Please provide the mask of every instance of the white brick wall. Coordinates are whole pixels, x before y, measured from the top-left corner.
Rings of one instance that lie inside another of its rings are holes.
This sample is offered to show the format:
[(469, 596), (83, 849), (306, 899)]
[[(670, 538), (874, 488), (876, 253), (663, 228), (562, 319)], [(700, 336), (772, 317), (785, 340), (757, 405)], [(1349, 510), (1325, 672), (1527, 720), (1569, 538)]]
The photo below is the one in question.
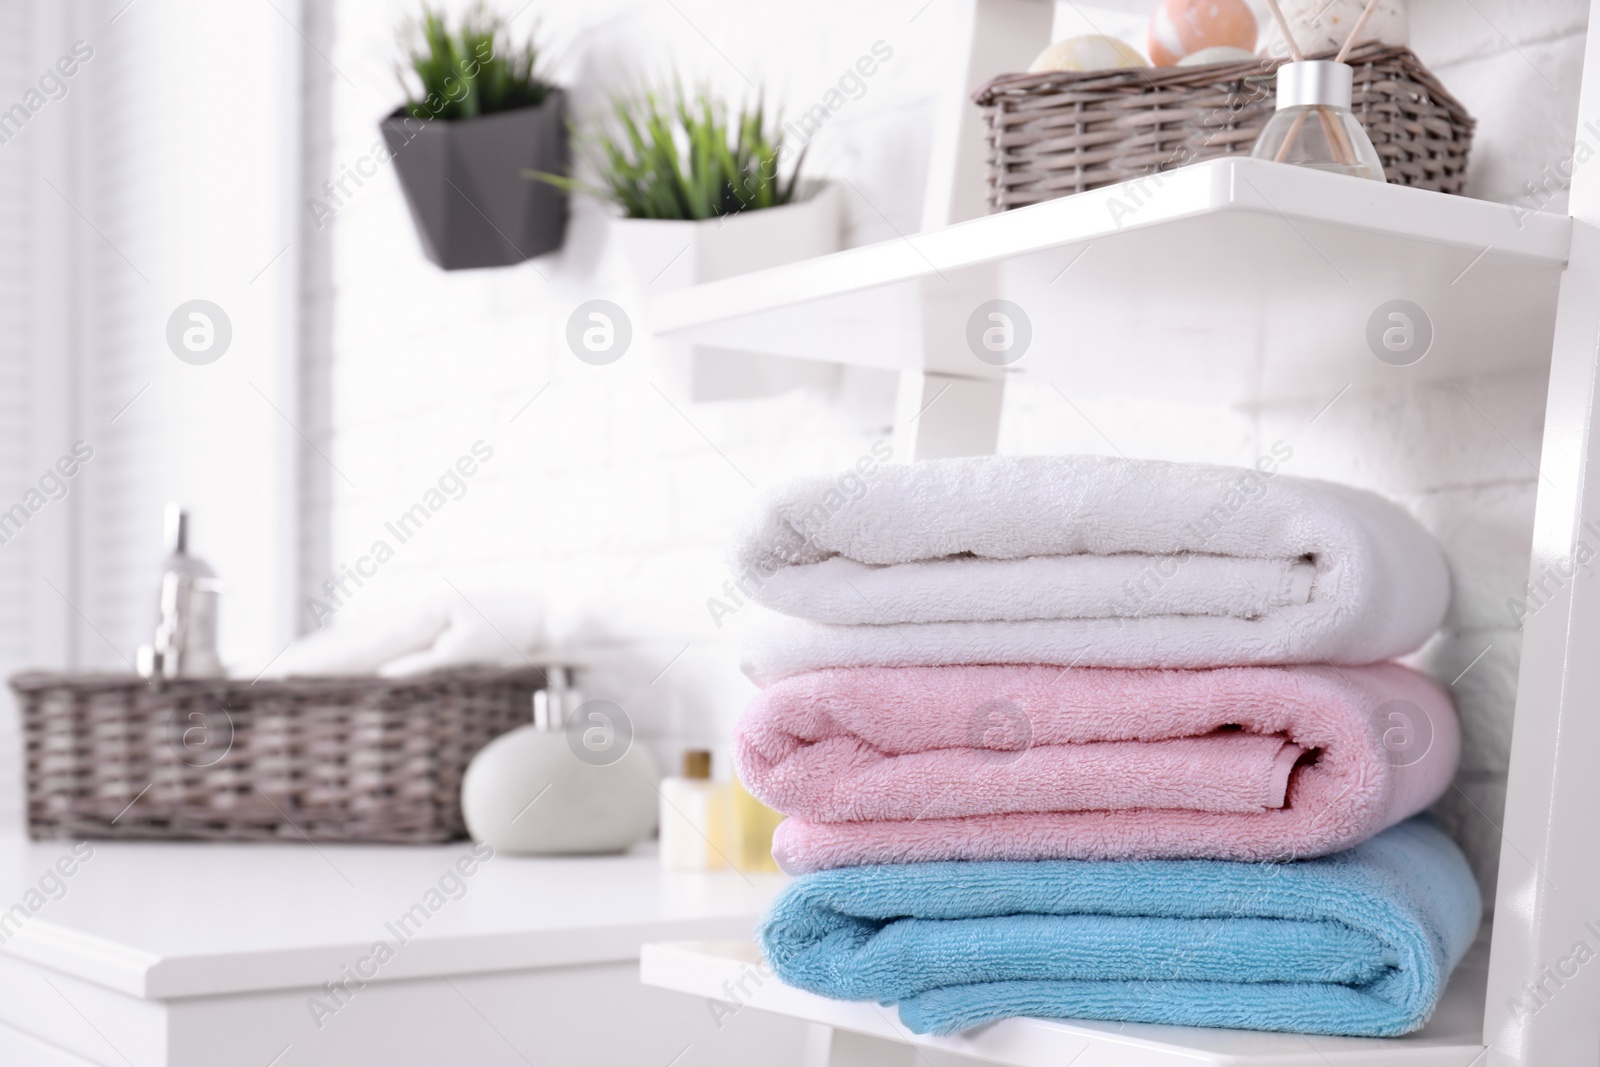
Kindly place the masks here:
[[(718, 630), (704, 607), (726, 577), (720, 557), (731, 524), (755, 496), (750, 485), (846, 466), (878, 436), (875, 413), (848, 410), (819, 392), (737, 404), (672, 407), (652, 385), (663, 380), (642, 339), (624, 360), (603, 369), (580, 364), (558, 345), (567, 312), (583, 298), (626, 293), (621, 265), (585, 246), (531, 267), (444, 275), (422, 260), (393, 175), (385, 168), (324, 231), (334, 260), (333, 460), (353, 485), (333, 477), (333, 560), (363, 551), (376, 526), (411, 502), (445, 464), (481, 437), (498, 450), (463, 501), (453, 504), (380, 575), (384, 584), (529, 584), (561, 604), (590, 603), (594, 689), (619, 701), (663, 759), (690, 743), (722, 742), (751, 689), (737, 672), (738, 615)], [(1504, 603), (1526, 575), (1545, 383), (1514, 375), (1383, 396), (1345, 395), (1312, 423), (1327, 397), (1243, 412), (1074, 394), (1087, 422), (1046, 385), (1018, 386), (1009, 394), (1000, 444), (1005, 452), (1111, 451), (1242, 463), (1279, 438), (1294, 446), (1293, 473), (1366, 485), (1400, 499), (1442, 539), (1457, 579), (1458, 599), (1446, 629), (1419, 659), (1455, 690), (1469, 737), (1460, 786), (1441, 807), (1492, 891), (1518, 642)], [(676, 69), (737, 96), (745, 73), (795, 110), (806, 107), (875, 39), (891, 43), (896, 56), (813, 142), (815, 171), (846, 174), (871, 204), (850, 199), (852, 244), (912, 230), (920, 212), (934, 90), (948, 76), (933, 45), (940, 12), (917, 1), (871, 5), (834, 0), (738, 9), (711, 1), (617, 2), (546, 8), (546, 28), (570, 46), (564, 71), (581, 79), (580, 107), (633, 77)], [(1413, 45), (1480, 119), (1472, 186), (1475, 195), (1505, 201), (1570, 152), (1585, 6), (1576, 0), (1415, 0)], [(332, 60), (352, 84), (335, 80), (334, 165), (367, 152), (378, 117), (394, 105), (392, 28), (414, 5), (393, 0), (339, 0)]]
[(1506, 603), (1527, 577), (1544, 401), (1543, 375), (1517, 373), (1438, 385), (1403, 393), (1348, 393), (1310, 423), (1323, 401), (1278, 405), (1260, 413), (1263, 440), (1283, 439), (1294, 445), (1293, 473), (1364, 486), (1385, 493), (1405, 505), (1441, 542), (1452, 572), (1456, 597), (1442, 630), (1417, 658), (1418, 663), (1452, 688), (1464, 731), (1463, 767), (1456, 786), (1441, 803), (1438, 811), (1470, 852), (1486, 894), (1493, 895), (1520, 636)]

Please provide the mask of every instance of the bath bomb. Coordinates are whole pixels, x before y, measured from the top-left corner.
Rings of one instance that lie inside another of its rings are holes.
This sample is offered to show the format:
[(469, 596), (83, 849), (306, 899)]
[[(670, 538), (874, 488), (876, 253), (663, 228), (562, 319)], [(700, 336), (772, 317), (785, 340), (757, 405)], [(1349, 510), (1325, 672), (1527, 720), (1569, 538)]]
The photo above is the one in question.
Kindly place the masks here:
[(1228, 46), (1219, 46), (1204, 49), (1186, 56), (1176, 64), (1180, 67), (1187, 67), (1211, 64), (1240, 62), (1258, 60), (1257, 54), (1249, 50)]
[(1255, 15), (1246, 0), (1162, 0), (1151, 19), (1147, 47), (1155, 66), (1173, 66), (1188, 55), (1216, 47), (1255, 49), (1259, 29)]
[[(1279, 3), (1302, 51), (1308, 56), (1342, 47), (1366, 6), (1366, 0), (1283, 0)], [(1392, 46), (1409, 44), (1409, 27), (1407, 0), (1381, 0), (1361, 33), (1361, 41), (1377, 39)], [(1275, 58), (1288, 58), (1291, 54), (1275, 19), (1268, 19), (1263, 37), (1263, 53)]]
[(1109, 69), (1144, 68), (1150, 65), (1137, 50), (1125, 42), (1106, 36), (1086, 35), (1057, 41), (1040, 53), (1029, 68), (1030, 73), (1058, 71), (1087, 71)]

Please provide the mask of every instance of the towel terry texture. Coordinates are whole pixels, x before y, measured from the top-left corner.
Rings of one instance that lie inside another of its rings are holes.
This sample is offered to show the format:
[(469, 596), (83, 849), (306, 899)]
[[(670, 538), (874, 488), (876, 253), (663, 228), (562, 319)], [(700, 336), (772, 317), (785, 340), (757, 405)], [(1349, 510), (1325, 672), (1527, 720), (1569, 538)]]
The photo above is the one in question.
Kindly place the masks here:
[(986, 666), (829, 670), (791, 677), (760, 693), (735, 728), (735, 758), (740, 779), (755, 796), (790, 817), (778, 828), (773, 853), (790, 873), (844, 866), (953, 860), (1209, 858), (1260, 861), (1316, 856), (1346, 848), (1425, 809), (1448, 788), (1459, 754), (1459, 727), (1449, 696), (1432, 679), (1394, 663), (1369, 666), (1143, 670)]
[(1422, 1026), (1475, 933), (1482, 907), (1475, 881), (1459, 849), (1424, 815), (1340, 854), (1285, 864), (1249, 864), (1218, 861), (941, 863), (843, 868), (806, 875), (785, 887), (758, 932), (764, 956), (785, 983), (828, 996), (898, 1004), (902, 1021), (915, 1032), (950, 1033), (1011, 1016), (1087, 1018), (1359, 1036), (1395, 1036)]
[(1398, 506), (1360, 489), (1246, 469), (1102, 457), (986, 456), (885, 467), (849, 496), (834, 479), (802, 479), (771, 496), (736, 541), (733, 563), (743, 590), (776, 613), (753, 630), (745, 648), (745, 669), (760, 684), (824, 667), (1053, 663), (1108, 667), (1211, 667), (1323, 662), (1362, 665), (1413, 651), (1438, 627), (1448, 605), (1448, 570), (1430, 535)]

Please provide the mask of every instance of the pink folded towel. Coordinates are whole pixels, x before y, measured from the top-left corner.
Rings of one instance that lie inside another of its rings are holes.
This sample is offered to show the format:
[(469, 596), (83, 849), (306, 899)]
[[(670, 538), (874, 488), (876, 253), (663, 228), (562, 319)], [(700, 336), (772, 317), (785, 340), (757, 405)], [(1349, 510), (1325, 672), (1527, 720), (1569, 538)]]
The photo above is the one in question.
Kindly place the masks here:
[(1345, 849), (1428, 807), (1449, 786), (1459, 753), (1458, 723), (1449, 696), (1434, 680), (1394, 663), (1361, 667), (1302, 666), (1174, 670), (1071, 669), (1052, 666), (975, 666), (835, 669), (790, 677), (761, 693), (736, 727), (735, 754), (741, 780), (754, 795), (788, 816), (775, 837), (774, 854), (790, 873), (866, 864), (959, 860), (1212, 858), (1258, 862), (1315, 856)]

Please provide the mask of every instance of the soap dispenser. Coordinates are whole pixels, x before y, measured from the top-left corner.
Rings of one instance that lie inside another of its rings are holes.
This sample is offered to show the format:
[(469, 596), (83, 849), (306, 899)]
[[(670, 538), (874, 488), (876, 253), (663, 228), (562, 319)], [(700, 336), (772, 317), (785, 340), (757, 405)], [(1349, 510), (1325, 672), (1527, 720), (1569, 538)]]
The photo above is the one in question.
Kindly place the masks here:
[(138, 648), (137, 668), (142, 677), (153, 680), (218, 677), (224, 673), (217, 649), (217, 622), (220, 585), (211, 566), (189, 551), (190, 512), (175, 503), (169, 503), (165, 513), (167, 553), (159, 581), (158, 620), (153, 643)]
[[(545, 686), (532, 695), (531, 722), (495, 738), (472, 758), (461, 784), (462, 815), (471, 837), (507, 854), (544, 855), (620, 852), (649, 837), (655, 829), (658, 771), (646, 749), (632, 743), (631, 730), (616, 730), (626, 713), (607, 700), (585, 701), (571, 684), (567, 667), (548, 667)], [(596, 735), (615, 740), (615, 744), (593, 744)]]

